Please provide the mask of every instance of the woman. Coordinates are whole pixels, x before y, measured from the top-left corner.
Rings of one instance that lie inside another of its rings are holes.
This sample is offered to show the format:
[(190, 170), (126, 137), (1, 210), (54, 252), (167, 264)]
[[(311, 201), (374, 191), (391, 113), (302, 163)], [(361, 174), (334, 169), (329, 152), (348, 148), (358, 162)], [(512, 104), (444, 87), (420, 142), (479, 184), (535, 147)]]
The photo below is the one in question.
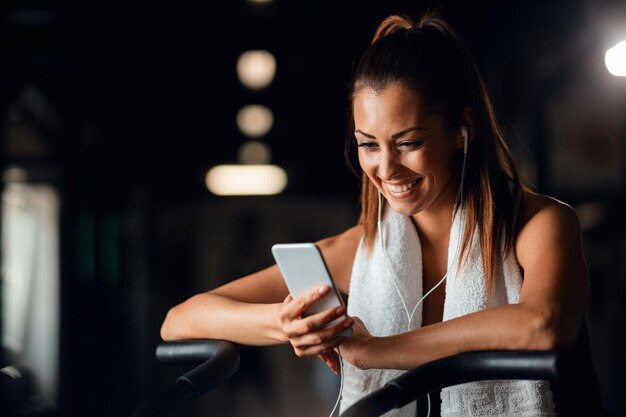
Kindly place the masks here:
[[(358, 224), (341, 234), (317, 242), (338, 288), (348, 299), (348, 310), (340, 308), (304, 318), (301, 314), (330, 290), (321, 287), (295, 299), (289, 295), (276, 265), (194, 297), (169, 310), (161, 330), (163, 339), (215, 338), (253, 345), (291, 344), (299, 357), (318, 356), (335, 372), (339, 372), (338, 351), (344, 359), (345, 384), (342, 409), (402, 371), (436, 359), (466, 351), (492, 349), (551, 349), (572, 345), (579, 339), (588, 295), (588, 276), (581, 248), (581, 229), (575, 211), (562, 202), (534, 193), (524, 185), (497, 124), (488, 94), (467, 50), (446, 22), (428, 13), (416, 23), (407, 18), (392, 15), (380, 25), (372, 43), (357, 65), (351, 86), (352, 114), (347, 150), (356, 152), (362, 176), (362, 212)], [(442, 415), (555, 415), (556, 388), (544, 381), (493, 381), (482, 384), (467, 384), (442, 391)], [(414, 405), (409, 405), (394, 415), (415, 415)], [(354, 332), (348, 339), (338, 334), (350, 326)], [(324, 325), (344, 315), (343, 321), (327, 329)], [(556, 398), (559, 416), (568, 412)]]

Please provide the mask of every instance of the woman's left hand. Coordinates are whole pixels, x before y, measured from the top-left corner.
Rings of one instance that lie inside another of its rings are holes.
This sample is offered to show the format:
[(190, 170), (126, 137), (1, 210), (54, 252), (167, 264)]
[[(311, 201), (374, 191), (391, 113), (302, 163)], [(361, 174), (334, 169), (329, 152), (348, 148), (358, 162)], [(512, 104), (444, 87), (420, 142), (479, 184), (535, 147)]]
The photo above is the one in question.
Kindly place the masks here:
[(371, 335), (363, 322), (357, 317), (352, 317), (354, 321), (354, 324), (352, 328), (353, 334), (348, 338), (344, 342), (340, 347), (340, 353), (343, 358), (351, 364), (361, 369), (367, 369), (372, 367), (367, 365), (368, 352), (370, 352), (371, 342), (376, 338)]

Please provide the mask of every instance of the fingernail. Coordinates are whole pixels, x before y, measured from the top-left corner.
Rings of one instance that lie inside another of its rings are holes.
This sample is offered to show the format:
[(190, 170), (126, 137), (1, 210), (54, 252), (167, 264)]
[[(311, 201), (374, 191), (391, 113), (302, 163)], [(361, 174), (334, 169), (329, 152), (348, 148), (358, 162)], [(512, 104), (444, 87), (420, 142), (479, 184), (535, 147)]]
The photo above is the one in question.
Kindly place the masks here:
[(350, 318), (348, 318), (348, 319), (344, 321), (344, 325), (347, 327), (349, 327), (353, 325), (354, 324), (354, 320)]
[(328, 286), (324, 285), (322, 286), (318, 289), (318, 293), (321, 294), (323, 294), (327, 292), (328, 290)]
[(346, 313), (346, 308), (343, 306), (341, 306), (336, 309), (336, 313), (337, 315), (341, 315)]

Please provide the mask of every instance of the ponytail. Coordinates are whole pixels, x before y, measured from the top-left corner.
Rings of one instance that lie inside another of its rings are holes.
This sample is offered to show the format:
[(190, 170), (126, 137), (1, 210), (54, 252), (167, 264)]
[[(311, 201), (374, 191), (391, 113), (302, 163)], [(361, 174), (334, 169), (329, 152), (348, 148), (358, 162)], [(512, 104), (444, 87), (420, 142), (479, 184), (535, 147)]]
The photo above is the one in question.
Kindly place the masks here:
[(371, 44), (373, 44), (379, 39), (387, 36), (400, 30), (407, 30), (414, 29), (417, 27), (415, 23), (411, 18), (407, 16), (395, 15), (391, 15), (384, 20), (379, 26), (376, 31)]

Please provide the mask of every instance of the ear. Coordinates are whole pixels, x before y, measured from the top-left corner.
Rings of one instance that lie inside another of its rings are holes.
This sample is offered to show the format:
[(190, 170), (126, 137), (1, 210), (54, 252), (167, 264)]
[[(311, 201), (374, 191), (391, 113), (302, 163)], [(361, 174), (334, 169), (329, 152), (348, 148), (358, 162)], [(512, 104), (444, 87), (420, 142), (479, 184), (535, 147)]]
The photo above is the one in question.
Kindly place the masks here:
[(469, 106), (461, 114), (460, 126), (456, 142), (456, 149), (465, 149), (465, 152), (467, 152), (467, 147), (474, 139), (476, 132), (476, 124), (474, 121), (474, 112)]
[[(466, 130), (467, 134), (467, 142), (468, 144), (472, 142), (474, 138), (476, 129), (474, 116), (472, 108), (467, 107), (462, 113), (461, 117), (460, 126)], [(462, 129), (459, 129), (458, 136), (457, 144), (457, 148), (464, 149), (465, 140), (462, 134)]]

